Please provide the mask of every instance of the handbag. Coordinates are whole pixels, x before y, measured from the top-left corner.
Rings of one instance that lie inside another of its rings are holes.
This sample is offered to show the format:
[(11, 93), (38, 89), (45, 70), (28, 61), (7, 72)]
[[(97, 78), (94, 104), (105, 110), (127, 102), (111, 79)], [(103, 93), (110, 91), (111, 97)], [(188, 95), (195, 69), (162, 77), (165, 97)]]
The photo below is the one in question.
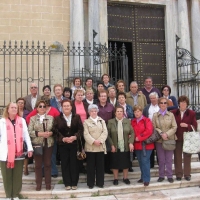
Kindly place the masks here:
[(162, 143), (162, 148), (165, 150), (175, 150), (176, 146), (176, 141), (174, 140), (163, 140)]
[(26, 157), (27, 153), (28, 150), (27, 145), (25, 141), (23, 141), (23, 152), (21, 156), (15, 156), (15, 159), (24, 159)]
[(183, 152), (186, 153), (191, 154), (195, 154), (200, 152), (200, 132), (197, 132), (195, 131), (193, 126), (191, 125), (193, 131), (191, 132), (184, 132), (183, 137)]
[(148, 144), (153, 143), (159, 140), (160, 138), (161, 140), (161, 137), (158, 131), (154, 128), (153, 127), (153, 132), (151, 136), (144, 141), (145, 144)]
[[(80, 160), (84, 160), (86, 158), (86, 154), (83, 147), (81, 138), (79, 137), (80, 142), (81, 146), (81, 151), (79, 151), (79, 144), (78, 146), (77, 155), (77, 159)], [(77, 141), (77, 143), (78, 143), (78, 142)]]
[(33, 151), (34, 155), (43, 155), (43, 144), (32, 144), (34, 152)]

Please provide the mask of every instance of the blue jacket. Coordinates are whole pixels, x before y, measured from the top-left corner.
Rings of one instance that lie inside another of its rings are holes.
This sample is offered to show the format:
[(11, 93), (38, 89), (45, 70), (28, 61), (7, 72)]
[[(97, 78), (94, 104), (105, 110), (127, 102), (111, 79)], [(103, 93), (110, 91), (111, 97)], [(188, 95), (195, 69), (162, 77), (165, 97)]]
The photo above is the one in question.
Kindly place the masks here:
[[(135, 118), (132, 107), (128, 104), (126, 104), (126, 109), (127, 117), (128, 119), (132, 119)], [(117, 105), (121, 105), (118, 103), (117, 101)]]
[[(50, 99), (50, 105), (55, 108), (60, 112), (61, 112), (58, 107), (57, 100), (56, 102), (56, 97), (54, 97)], [(67, 98), (63, 97), (63, 100)]]
[(178, 108), (178, 103), (175, 97), (173, 96), (169, 96), (169, 99), (171, 99), (173, 103), (173, 106), (171, 106), (167, 107), (167, 109), (168, 111), (173, 110)]

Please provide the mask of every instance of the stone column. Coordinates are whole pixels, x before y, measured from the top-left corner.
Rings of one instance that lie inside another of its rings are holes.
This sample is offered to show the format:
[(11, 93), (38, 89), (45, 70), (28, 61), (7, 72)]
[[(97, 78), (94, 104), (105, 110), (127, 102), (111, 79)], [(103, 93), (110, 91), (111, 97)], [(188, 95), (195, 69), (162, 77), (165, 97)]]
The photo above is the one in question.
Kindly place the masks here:
[(190, 49), (190, 37), (189, 28), (188, 11), (187, 0), (178, 0), (178, 11), (179, 17), (178, 15), (179, 21), (178, 19), (179, 23), (179, 35), (178, 35), (181, 39), (179, 43), (179, 46), (182, 48), (184, 48), (190, 51), (191, 47)]
[(50, 46), (50, 85), (52, 89), (55, 84), (60, 84), (64, 85), (63, 64), (63, 52), (64, 50), (63, 45), (56, 41), (51, 45)]
[[(84, 44), (84, 17), (83, 0), (70, 0), (70, 38), (71, 46), (72, 48), (72, 43), (75, 42), (75, 46), (77, 50), (79, 41), (80, 43), (81, 50), (83, 48)], [(70, 74), (74, 76), (80, 76), (82, 69), (84, 66), (84, 57), (82, 56), (78, 56), (77, 52), (76, 55), (77, 56), (70, 56), (70, 65), (69, 70), (70, 68)]]
[(193, 56), (197, 59), (200, 60), (200, 1), (198, 0), (192, 0), (191, 13), (191, 20), (192, 38), (191, 36), (192, 40), (192, 52)]
[[(179, 32), (178, 36), (180, 37), (179, 43), (179, 47), (181, 48), (188, 49), (186, 50), (191, 51), (190, 40), (190, 35), (189, 30), (190, 30), (189, 26), (188, 11), (187, 0), (178, 0), (178, 13), (179, 21), (178, 19), (179, 25)], [(188, 79), (190, 76), (191, 69), (190, 66), (187, 66), (179, 68), (179, 72), (180, 76), (184, 79)]]

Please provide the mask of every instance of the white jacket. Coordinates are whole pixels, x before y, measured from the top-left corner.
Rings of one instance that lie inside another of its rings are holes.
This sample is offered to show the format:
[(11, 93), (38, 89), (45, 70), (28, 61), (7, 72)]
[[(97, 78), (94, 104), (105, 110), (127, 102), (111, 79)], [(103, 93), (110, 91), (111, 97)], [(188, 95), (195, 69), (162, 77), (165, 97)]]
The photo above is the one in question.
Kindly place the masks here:
[[(8, 148), (7, 143), (7, 137), (6, 126), (6, 122), (5, 118), (1, 118), (3, 119), (0, 119), (0, 161), (7, 161)], [(25, 120), (25, 119), (22, 118), (23, 131), (23, 135), (24, 141), (25, 141), (27, 145), (28, 151), (33, 151), (33, 150), (30, 138), (27, 127)]]

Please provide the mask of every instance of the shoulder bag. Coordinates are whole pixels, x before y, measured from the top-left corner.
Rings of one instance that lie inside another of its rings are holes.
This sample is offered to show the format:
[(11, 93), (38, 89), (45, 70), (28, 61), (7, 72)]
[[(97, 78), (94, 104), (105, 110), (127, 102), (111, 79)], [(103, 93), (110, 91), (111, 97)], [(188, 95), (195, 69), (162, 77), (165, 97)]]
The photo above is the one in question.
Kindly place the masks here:
[(184, 132), (183, 137), (183, 152), (186, 153), (191, 154), (195, 154), (200, 152), (200, 132), (197, 132), (195, 131), (193, 126), (191, 125), (193, 131), (191, 132)]

